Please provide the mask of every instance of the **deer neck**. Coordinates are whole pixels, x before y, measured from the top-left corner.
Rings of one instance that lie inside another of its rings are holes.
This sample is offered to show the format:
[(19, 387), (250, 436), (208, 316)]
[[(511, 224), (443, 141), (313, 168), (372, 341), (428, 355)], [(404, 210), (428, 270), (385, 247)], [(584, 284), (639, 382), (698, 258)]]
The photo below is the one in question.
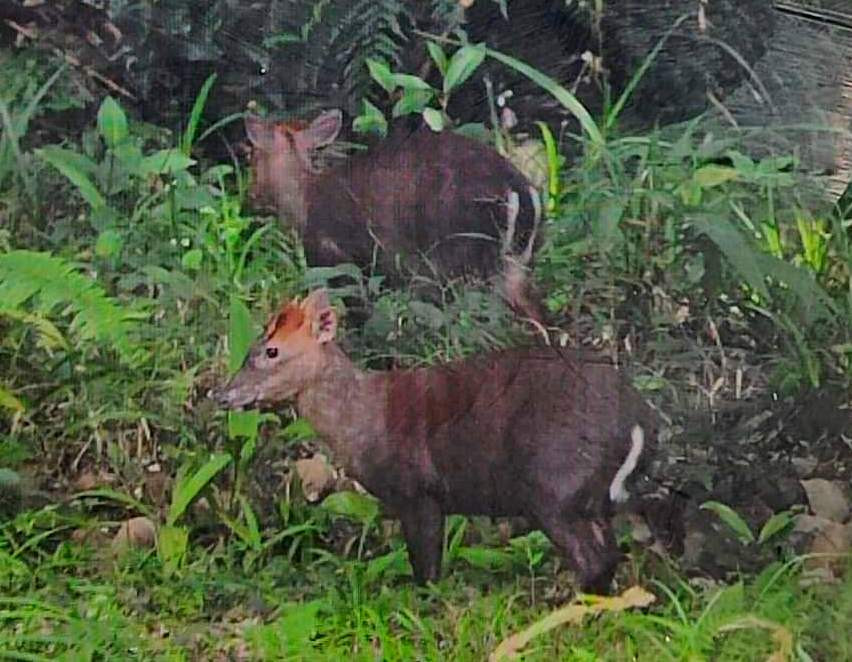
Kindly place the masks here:
[(299, 170), (295, 175), (281, 178), (278, 190), (276, 205), (280, 219), (293, 227), (301, 234), (305, 226), (307, 215), (307, 204), (308, 190), (313, 177), (311, 173)]
[(369, 373), (359, 370), (345, 354), (332, 342), (322, 348), (323, 361), (317, 379), (299, 393), (296, 403), (299, 414), (309, 422), (328, 445), (338, 461), (351, 470), (354, 466), (353, 459), (362, 455), (384, 423), (383, 391), (375, 383), (382, 373)]

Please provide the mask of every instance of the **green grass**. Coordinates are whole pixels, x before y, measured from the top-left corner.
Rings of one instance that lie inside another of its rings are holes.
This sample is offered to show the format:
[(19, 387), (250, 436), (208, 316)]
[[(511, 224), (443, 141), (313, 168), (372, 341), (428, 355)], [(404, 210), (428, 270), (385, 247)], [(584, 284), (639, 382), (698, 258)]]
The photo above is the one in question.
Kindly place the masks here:
[[(0, 553), (0, 656), (12, 659), (213, 659), (220, 654), (250, 653), (251, 659), (484, 660), (503, 639), (541, 619), (561, 603), (553, 598), (563, 580), (549, 560), (538, 576), (535, 598), (525, 573), (484, 573), (457, 561), (443, 581), (429, 588), (416, 588), (406, 580), (366, 583), (363, 563), (321, 556), (304, 563), (291, 563), (280, 555), (247, 573), (241, 570), (240, 553), (230, 544), (191, 548), (191, 561), (175, 575), (167, 577), (155, 554), (133, 550), (116, 559), (103, 549), (63, 542), (51, 550), (49, 542), (29, 548), (22, 565)], [(615, 660), (648, 659), (683, 660), (712, 659), (739, 660), (767, 659), (778, 646), (770, 631), (751, 625), (757, 618), (789, 632), (797, 660), (847, 660), (852, 652), (852, 578), (837, 586), (802, 587), (799, 564), (772, 565), (757, 577), (728, 585), (701, 586), (675, 580), (672, 588), (650, 582), (658, 603), (646, 610), (608, 613), (557, 629), (532, 640), (524, 659)]]

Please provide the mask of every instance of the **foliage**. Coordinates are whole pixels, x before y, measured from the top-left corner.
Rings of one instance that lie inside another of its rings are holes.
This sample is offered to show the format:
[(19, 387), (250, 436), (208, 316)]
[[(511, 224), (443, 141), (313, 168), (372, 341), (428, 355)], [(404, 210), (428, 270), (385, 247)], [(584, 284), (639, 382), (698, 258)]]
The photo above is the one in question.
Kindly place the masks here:
[[(144, 360), (144, 351), (134, 336), (137, 322), (145, 317), (145, 312), (137, 306), (136, 310), (119, 305), (107, 295), (97, 282), (79, 272), (79, 266), (49, 254), (23, 250), (0, 254), (0, 298), (3, 302), (0, 315), (16, 318), (25, 323), (32, 323), (40, 333), (41, 341), (48, 345), (69, 345), (55, 327), (45, 319), (61, 304), (67, 305), (65, 314), (72, 313), (73, 317), (70, 327), (80, 341), (105, 343), (117, 351), (122, 360), (132, 366)], [(31, 303), (36, 314), (24, 316), (19, 313), (27, 303)]]

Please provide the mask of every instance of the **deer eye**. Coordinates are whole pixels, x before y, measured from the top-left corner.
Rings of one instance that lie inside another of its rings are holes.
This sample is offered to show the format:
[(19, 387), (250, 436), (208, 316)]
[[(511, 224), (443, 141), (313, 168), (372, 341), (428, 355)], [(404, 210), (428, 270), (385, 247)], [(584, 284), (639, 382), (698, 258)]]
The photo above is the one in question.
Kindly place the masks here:
[(278, 348), (276, 347), (271, 346), (266, 348), (265, 352), (268, 359), (273, 359), (277, 358), (278, 354)]

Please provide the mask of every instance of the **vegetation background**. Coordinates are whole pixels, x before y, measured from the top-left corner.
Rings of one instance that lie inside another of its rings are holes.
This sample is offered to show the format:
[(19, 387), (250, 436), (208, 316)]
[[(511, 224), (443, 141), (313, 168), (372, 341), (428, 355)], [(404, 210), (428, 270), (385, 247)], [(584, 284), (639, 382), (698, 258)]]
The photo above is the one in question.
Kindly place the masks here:
[[(707, 89), (732, 100), (771, 53), (769, 2), (719, 3), (717, 30), (741, 29), (741, 65), (731, 80), (717, 74), (732, 55), (703, 50), (681, 68), (667, 68), (678, 48), (691, 48), (713, 3), (683, 2), (674, 13), (628, 2), (518, 3), (385, 0), (263, 3), (111, 2), (106, 9), (75, 0), (9, 3), (0, 10), (0, 562), (0, 656), (12, 659), (481, 659), (522, 647), (525, 659), (852, 659), (852, 586), (849, 571), (852, 428), (849, 411), (852, 351), (852, 196), (831, 194), (807, 150), (778, 151), (784, 125), (724, 127), (710, 122)], [(289, 412), (219, 412), (204, 394), (236, 368), (264, 318), (281, 300), (332, 280), (335, 300), (357, 301), (363, 325), (348, 324), (345, 346), (365, 367), (415, 366), (530, 340), (538, 333), (513, 319), (489, 287), (439, 282), (439, 298), (425, 298), (415, 288), (394, 290), (353, 265), (309, 269), (293, 232), (247, 209), (240, 120), (247, 102), (287, 116), (343, 106), (352, 122), (345, 148), (379, 139), (390, 121), (425, 121), (438, 130), (462, 129), (492, 142), (542, 184), (548, 214), (547, 241), (537, 261), (536, 280), (549, 308), (551, 341), (596, 348), (626, 369), (666, 419), (664, 488), (682, 499), (677, 550), (651, 543), (640, 522), (623, 522), (621, 543), (631, 555), (618, 574), (618, 588), (645, 587), (606, 601), (578, 598), (545, 537), (519, 523), (451, 517), (445, 543), (445, 579), (429, 589), (413, 588), (397, 524), (325, 460), (309, 426)], [(832, 35), (849, 36), (843, 6), (813, 2)], [(795, 136), (830, 136), (829, 145), (848, 145), (849, 129), (797, 123)], [(798, 92), (802, 109), (841, 102)], [(848, 65), (851, 53), (815, 42), (813, 53), (830, 51)], [(578, 56), (555, 59), (554, 42)]]

